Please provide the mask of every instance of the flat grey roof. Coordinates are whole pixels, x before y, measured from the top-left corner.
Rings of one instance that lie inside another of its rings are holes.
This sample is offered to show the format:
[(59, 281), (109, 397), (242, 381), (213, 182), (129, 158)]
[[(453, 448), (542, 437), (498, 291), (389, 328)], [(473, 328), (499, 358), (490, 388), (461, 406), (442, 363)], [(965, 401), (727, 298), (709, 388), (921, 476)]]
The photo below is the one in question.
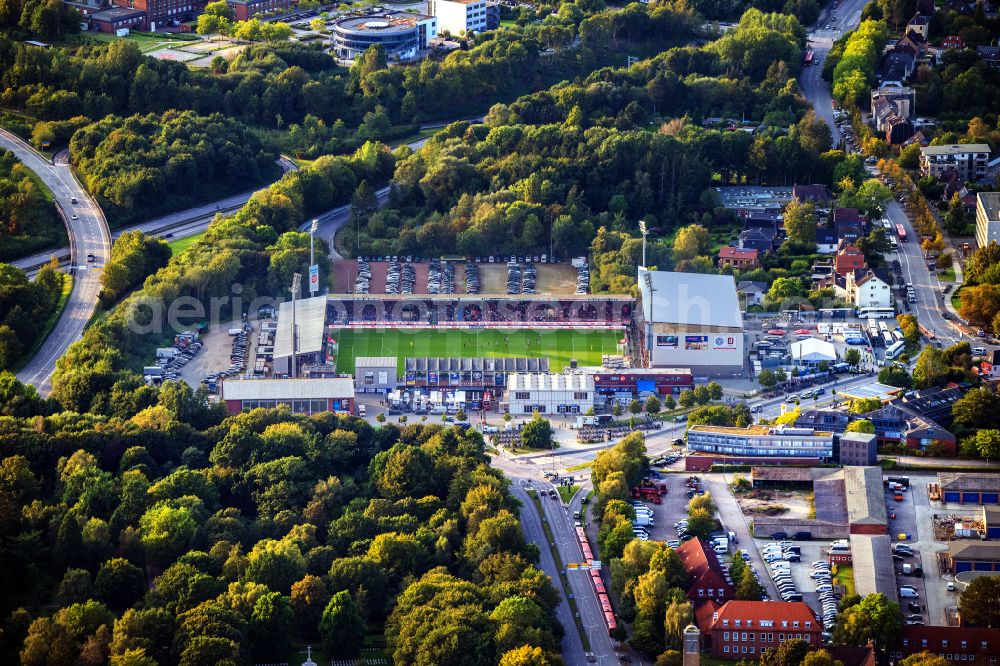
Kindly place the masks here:
[(640, 267), (638, 283), (642, 299), (643, 315), (647, 322), (732, 328), (742, 328), (743, 324), (734, 280), (731, 276), (653, 271)]
[(986, 214), (988, 220), (993, 221), (1000, 220), (1000, 192), (982, 192), (977, 194), (979, 202)]
[(927, 155), (953, 155), (969, 153), (990, 153), (990, 147), (986, 144), (949, 144), (945, 145), (937, 145), (921, 148), (921, 152)]
[(938, 474), (938, 479), (942, 490), (961, 491), (972, 491), (1000, 492), (1000, 474), (992, 473), (947, 473), (943, 472)]
[(222, 400), (260, 400), (264, 399), (281, 400), (308, 399), (342, 399), (354, 397), (354, 386), (352, 378), (325, 378), (307, 379), (298, 378), (294, 379), (259, 379), (225, 380), (222, 384)]
[(395, 370), (397, 366), (397, 358), (393, 356), (381, 356), (377, 357), (355, 357), (355, 368), (391, 368)]
[(895, 573), (891, 550), (891, 541), (889, 535), (873, 535), (853, 534), (849, 536), (850, 542), (856, 593), (863, 597), (873, 593), (882, 593), (891, 601), (898, 601)]
[(872, 466), (860, 467), (849, 466), (844, 469), (845, 489), (846, 493), (848, 521), (850, 525), (858, 524), (873, 525), (888, 525), (888, 514), (885, 501), (881, 467)]
[[(322, 348), (324, 327), (326, 318), (326, 296), (300, 299), (295, 302), (295, 314), (297, 333), (296, 353), (303, 354), (319, 352)], [(292, 356), (292, 301), (280, 302), (275, 335), (273, 357), (276, 358)]]
[(896, 387), (875, 382), (870, 383), (842, 390), (838, 390), (838, 394), (852, 399), (869, 398), (878, 398), (884, 402), (889, 400), (901, 393), (903, 389)]

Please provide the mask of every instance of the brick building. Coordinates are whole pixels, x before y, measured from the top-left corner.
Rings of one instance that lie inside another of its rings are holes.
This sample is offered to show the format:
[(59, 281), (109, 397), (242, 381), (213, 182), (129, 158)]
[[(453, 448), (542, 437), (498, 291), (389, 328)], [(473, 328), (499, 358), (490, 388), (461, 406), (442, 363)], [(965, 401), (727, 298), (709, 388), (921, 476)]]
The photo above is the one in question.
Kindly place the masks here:
[(758, 264), (758, 250), (750, 248), (741, 248), (725, 247), (719, 250), (718, 256), (719, 260), (718, 264), (720, 267), (729, 266), (740, 269), (747, 269), (756, 267)]
[(206, 2), (195, 0), (115, 0), (115, 5), (121, 8), (133, 10), (140, 10), (145, 12), (145, 19), (141, 29), (148, 31), (152, 31), (176, 21), (180, 22), (194, 19), (204, 8)]
[(787, 640), (800, 639), (818, 647), (822, 644), (821, 637), (822, 625), (805, 602), (749, 601), (729, 601), (714, 614), (711, 633), (711, 643), (712, 657), (718, 659), (746, 659), (755, 661), (766, 649), (775, 648)]
[(234, 11), (236, 19), (243, 21), (248, 20), (261, 13), (276, 10), (287, 10), (297, 5), (298, 0), (227, 0), (228, 6)]
[(972, 627), (932, 626), (904, 626), (899, 642), (894, 650), (890, 652), (890, 657), (897, 661), (910, 655), (926, 651), (939, 656), (951, 662), (979, 666), (995, 665), (1000, 657), (1000, 629)]
[(144, 11), (136, 9), (129, 9), (118, 7), (111, 8), (92, 13), (89, 17), (91, 29), (104, 33), (115, 33), (120, 29), (141, 29), (145, 24), (146, 16)]
[(708, 544), (700, 539), (696, 538), (683, 543), (676, 551), (682, 562), (690, 580), (687, 596), (696, 604), (700, 601), (713, 600), (720, 603), (733, 598), (735, 594), (733, 587), (729, 585), (715, 553)]

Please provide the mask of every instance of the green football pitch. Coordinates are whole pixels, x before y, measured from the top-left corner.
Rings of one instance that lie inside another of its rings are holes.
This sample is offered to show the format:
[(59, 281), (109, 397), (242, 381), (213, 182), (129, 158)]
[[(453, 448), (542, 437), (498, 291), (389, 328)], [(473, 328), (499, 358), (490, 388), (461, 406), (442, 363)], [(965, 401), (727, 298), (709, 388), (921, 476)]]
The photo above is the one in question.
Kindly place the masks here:
[(353, 373), (355, 369), (355, 358), (367, 356), (396, 356), (398, 361), (398, 369), (402, 371), (405, 357), (549, 357), (551, 371), (560, 372), (574, 358), (581, 365), (595, 366), (601, 364), (603, 354), (621, 354), (619, 342), (624, 335), (624, 331), (603, 329), (593, 330), (532, 330), (520, 329), (502, 330), (494, 329), (472, 330), (413, 329), (340, 329), (334, 336), (338, 346), (336, 367), (339, 373)]

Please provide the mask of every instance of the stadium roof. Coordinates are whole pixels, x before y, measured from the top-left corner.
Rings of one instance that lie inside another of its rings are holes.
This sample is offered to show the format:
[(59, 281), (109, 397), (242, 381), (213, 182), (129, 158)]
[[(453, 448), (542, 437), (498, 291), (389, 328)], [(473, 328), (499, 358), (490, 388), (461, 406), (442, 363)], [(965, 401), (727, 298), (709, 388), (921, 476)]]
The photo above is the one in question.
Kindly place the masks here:
[(345, 398), (351, 398), (355, 396), (353, 380), (349, 378), (327, 378), (309, 379), (298, 378), (294, 379), (259, 379), (227, 380), (222, 383), (222, 400), (261, 400), (266, 399), (277, 400)]
[(508, 397), (512, 395), (511, 391), (557, 391), (564, 392), (571, 391), (594, 392), (594, 380), (593, 375), (579, 373), (569, 374), (527, 373), (512, 373), (507, 380)]
[(848, 521), (850, 525), (888, 525), (888, 516), (885, 502), (881, 468), (872, 466), (864, 467), (847, 466), (844, 470), (845, 486), (847, 501)]
[(640, 267), (638, 283), (642, 301), (643, 315), (647, 322), (732, 328), (742, 328), (743, 324), (734, 280), (731, 276), (657, 271), (650, 271)]
[[(300, 355), (322, 351), (327, 300), (325, 296), (295, 300), (295, 323), (297, 330), (296, 352)], [(273, 355), (276, 358), (292, 356), (292, 301), (286, 301), (279, 304)]]
[(900, 393), (903, 389), (896, 387), (875, 382), (865, 384), (849, 388), (838, 389), (838, 394), (849, 399), (853, 399), (876, 398), (884, 402), (890, 400)]
[(549, 372), (550, 365), (547, 357), (536, 358), (522, 357), (502, 357), (498, 358), (484, 357), (407, 357), (404, 362), (404, 369), (409, 372), (445, 372), (478, 371), (511, 373), (516, 372)]
[(855, 592), (863, 597), (873, 593), (882, 593), (891, 601), (898, 601), (894, 565), (890, 548), (890, 536), (884, 535), (851, 534), (850, 539), (852, 562), (855, 575)]

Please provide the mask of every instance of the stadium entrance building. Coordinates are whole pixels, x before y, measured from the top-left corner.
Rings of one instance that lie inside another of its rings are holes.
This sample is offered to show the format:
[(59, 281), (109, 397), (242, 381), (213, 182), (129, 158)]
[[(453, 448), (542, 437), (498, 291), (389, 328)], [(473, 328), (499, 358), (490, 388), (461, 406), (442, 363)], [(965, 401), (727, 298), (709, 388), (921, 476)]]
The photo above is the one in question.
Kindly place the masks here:
[(594, 380), (596, 406), (599, 411), (602, 407), (608, 409), (616, 401), (626, 404), (635, 398), (651, 395), (675, 395), (686, 389), (693, 389), (693, 378), (690, 370), (678, 368), (601, 368), (592, 372)]
[(731, 276), (653, 271), (640, 267), (638, 277), (641, 305), (637, 310), (639, 321), (639, 342), (644, 362), (650, 367), (690, 368), (693, 374), (712, 376), (742, 375), (744, 364), (744, 341), (743, 322), (734, 280)]
[(405, 358), (403, 380), (400, 386), (419, 394), (428, 394), (432, 391), (464, 392), (464, 402), (469, 409), (491, 409), (507, 386), (508, 377), (515, 373), (549, 373), (549, 358), (524, 358), (456, 357), (434, 358)]

